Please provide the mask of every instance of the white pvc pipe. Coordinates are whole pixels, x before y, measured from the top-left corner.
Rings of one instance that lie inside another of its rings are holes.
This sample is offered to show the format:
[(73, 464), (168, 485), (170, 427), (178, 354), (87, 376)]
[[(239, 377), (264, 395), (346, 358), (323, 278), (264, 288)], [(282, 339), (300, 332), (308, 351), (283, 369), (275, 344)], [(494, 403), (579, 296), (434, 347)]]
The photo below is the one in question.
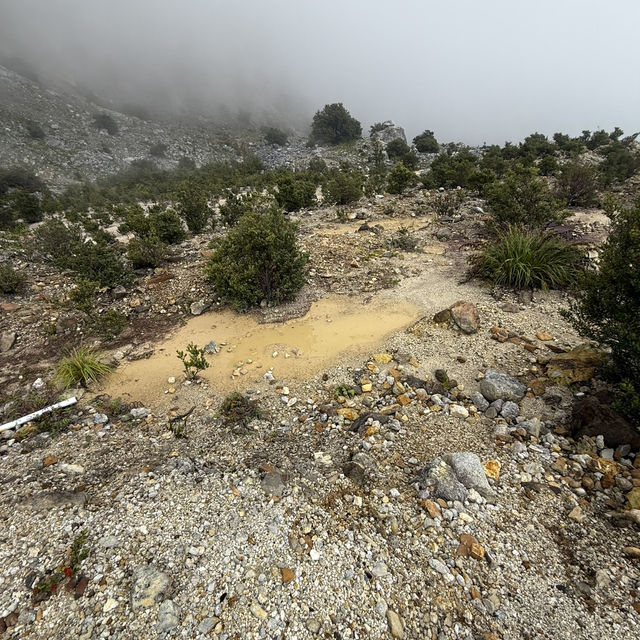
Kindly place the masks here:
[(0, 426), (0, 432), (6, 431), (12, 429), (28, 422), (40, 416), (60, 408), (64, 408), (78, 403), (76, 397), (72, 397), (50, 406), (49, 406), (35, 412), (12, 421)]

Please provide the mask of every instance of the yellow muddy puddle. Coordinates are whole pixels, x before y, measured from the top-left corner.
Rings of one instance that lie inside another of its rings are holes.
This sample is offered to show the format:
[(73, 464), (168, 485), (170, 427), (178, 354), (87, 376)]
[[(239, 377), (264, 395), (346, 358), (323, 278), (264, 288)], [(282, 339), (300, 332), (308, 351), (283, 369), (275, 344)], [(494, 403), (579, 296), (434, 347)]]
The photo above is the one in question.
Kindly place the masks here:
[[(184, 378), (182, 366), (176, 354), (177, 349), (184, 349), (190, 341), (202, 347), (214, 340), (221, 351), (206, 357), (211, 366), (199, 375), (209, 383), (212, 391), (220, 393), (247, 388), (262, 380), (266, 371), (271, 370), (275, 378), (289, 382), (307, 379), (348, 357), (367, 356), (390, 335), (406, 327), (421, 316), (421, 310), (409, 303), (394, 301), (372, 301), (365, 304), (354, 298), (332, 296), (313, 303), (309, 312), (303, 317), (281, 323), (259, 324), (254, 316), (237, 314), (231, 311), (211, 312), (191, 319), (167, 339), (155, 345), (155, 352), (150, 358), (121, 365), (105, 382), (105, 393), (127, 400), (138, 400), (153, 408), (172, 400), (171, 395), (180, 392)], [(175, 377), (175, 382), (167, 382), (170, 377)]]

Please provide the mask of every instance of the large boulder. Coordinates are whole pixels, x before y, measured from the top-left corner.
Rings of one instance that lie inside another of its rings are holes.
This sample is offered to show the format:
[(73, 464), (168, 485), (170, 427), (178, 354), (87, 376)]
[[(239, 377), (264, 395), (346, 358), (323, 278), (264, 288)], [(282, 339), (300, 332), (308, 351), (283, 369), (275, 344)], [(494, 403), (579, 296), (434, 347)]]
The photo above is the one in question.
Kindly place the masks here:
[(526, 392), (526, 386), (520, 382), (515, 378), (504, 373), (489, 369), (485, 373), (484, 377), (479, 384), (479, 389), (483, 396), (490, 402), (500, 399), (507, 401), (518, 402), (523, 398)]
[(574, 406), (571, 425), (573, 437), (579, 437), (584, 435), (593, 437), (602, 435), (607, 446), (614, 448), (620, 445), (629, 444), (633, 450), (640, 450), (640, 432), (622, 416), (612, 409), (610, 405), (611, 398), (605, 392), (594, 396), (587, 396), (579, 400)]
[(391, 121), (386, 121), (382, 124), (384, 128), (372, 134), (371, 139), (378, 140), (385, 145), (397, 139), (401, 139), (406, 143), (406, 137), (404, 129)]
[(602, 362), (603, 353), (585, 344), (582, 344), (568, 352), (559, 354), (552, 357), (548, 362), (546, 368), (546, 375), (556, 384), (565, 385), (569, 385), (576, 382), (584, 382), (592, 379), (596, 370)]

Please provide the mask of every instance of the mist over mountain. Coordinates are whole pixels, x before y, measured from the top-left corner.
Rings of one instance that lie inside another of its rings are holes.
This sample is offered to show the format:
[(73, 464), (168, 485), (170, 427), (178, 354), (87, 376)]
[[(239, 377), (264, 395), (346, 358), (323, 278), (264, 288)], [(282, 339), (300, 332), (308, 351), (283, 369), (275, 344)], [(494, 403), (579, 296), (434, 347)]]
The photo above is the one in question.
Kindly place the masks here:
[(305, 3), (289, 0), (232, 2), (228, 0), (154, 0), (91, 2), (76, 0), (0, 0), (0, 54), (6, 59), (32, 67), (43, 82), (68, 82), (118, 107), (124, 104), (143, 106), (164, 113), (197, 113), (217, 117), (248, 115), (256, 123), (286, 124), (304, 130), (314, 112), (324, 104), (341, 100), (365, 125), (390, 118), (404, 125), (410, 137), (429, 127), (442, 139), (460, 140), (472, 144), (521, 139), (531, 131), (577, 133), (584, 128), (636, 130), (640, 101), (640, 85), (628, 77), (628, 62), (640, 60), (640, 42), (636, 36), (640, 5), (626, 0), (605, 3), (588, 0), (541, 1), (534, 4), (497, 0), (485, 3), (463, 0), (453, 3), (368, 1)]

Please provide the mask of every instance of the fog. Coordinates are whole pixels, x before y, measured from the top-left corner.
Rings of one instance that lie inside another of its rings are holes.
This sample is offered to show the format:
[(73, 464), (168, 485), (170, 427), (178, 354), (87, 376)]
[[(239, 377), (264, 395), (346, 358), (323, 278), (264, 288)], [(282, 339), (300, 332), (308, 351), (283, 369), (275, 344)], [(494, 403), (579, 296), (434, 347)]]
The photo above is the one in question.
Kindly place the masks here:
[(372, 122), (391, 119), (405, 127), (410, 138), (426, 128), (434, 130), (438, 138), (476, 144), (519, 140), (532, 131), (578, 133), (583, 129), (622, 127), (628, 134), (640, 129), (640, 37), (640, 4), (635, 0), (484, 0), (326, 0), (310, 2), (289, 0), (0, 0), (0, 54), (20, 57), (34, 66), (42, 77), (58, 76), (120, 103), (139, 103), (163, 110), (201, 112), (221, 117), (226, 113), (248, 112), (256, 122), (287, 123), (303, 131), (315, 111), (328, 102), (342, 102), (367, 128)]

